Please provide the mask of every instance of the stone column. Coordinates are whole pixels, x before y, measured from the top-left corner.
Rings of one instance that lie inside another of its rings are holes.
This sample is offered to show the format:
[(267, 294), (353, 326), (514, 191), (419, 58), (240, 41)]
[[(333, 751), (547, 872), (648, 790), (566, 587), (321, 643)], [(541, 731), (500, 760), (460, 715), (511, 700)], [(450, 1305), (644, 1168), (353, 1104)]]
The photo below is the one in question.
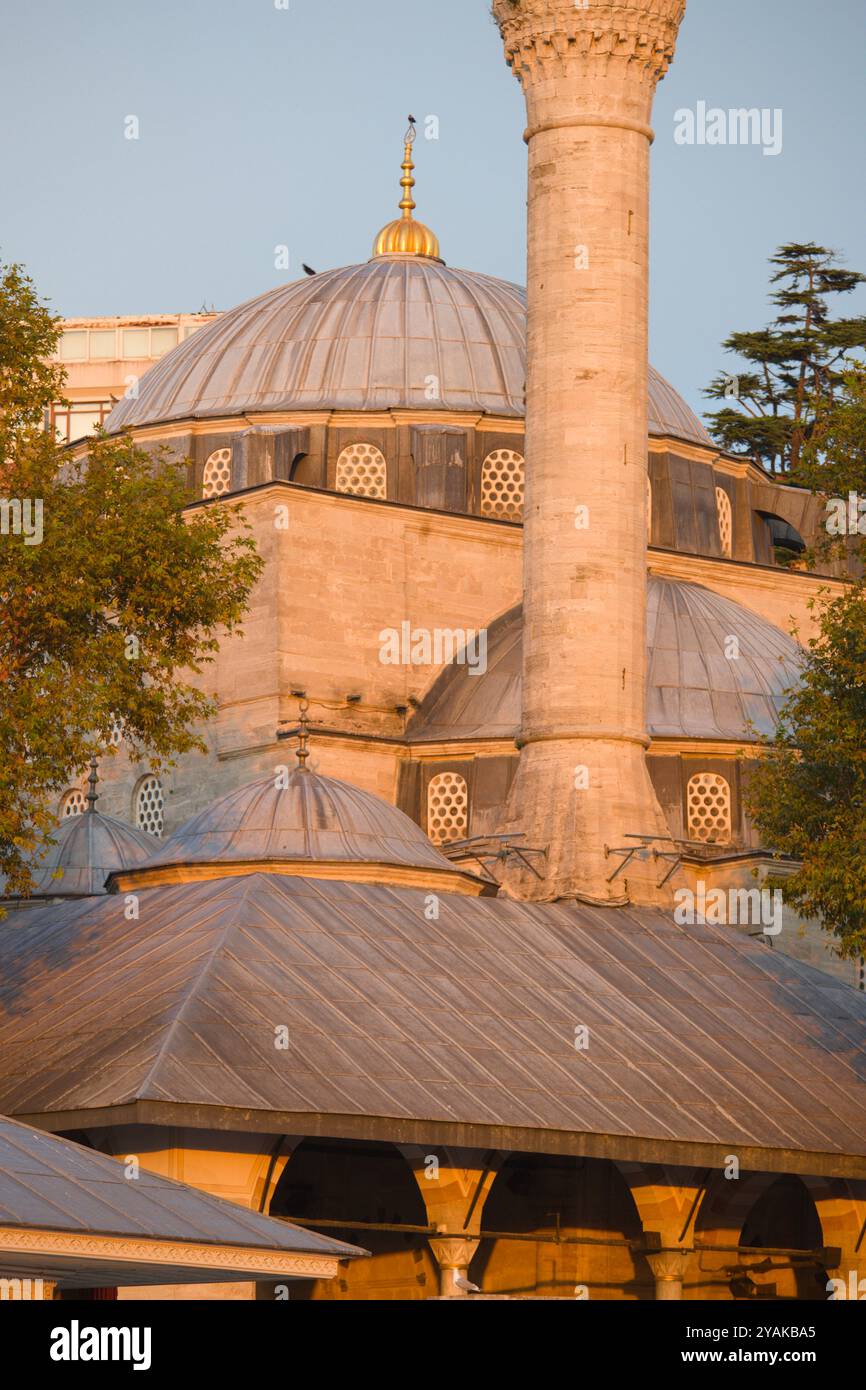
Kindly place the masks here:
[(655, 1296), (657, 1301), (681, 1301), (683, 1296), (683, 1287), (688, 1259), (693, 1251), (678, 1249), (646, 1251), (646, 1257), (655, 1280)]
[(524, 535), (524, 640), (522, 752), (507, 819), (535, 847), (548, 846), (547, 876), (517, 875), (510, 887), (522, 896), (550, 899), (580, 893), (607, 901), (628, 895), (633, 901), (666, 902), (654, 887), (664, 872), (650, 858), (632, 866), (611, 885), (606, 880), (621, 861), (604, 850), (628, 844), (627, 834), (664, 835), (668, 832), (646, 767), (646, 492), (648, 423), (648, 255), (650, 118), (655, 88), (671, 61), (686, 0), (592, 0), (586, 7), (571, 0), (493, 0), (508, 62), (521, 84), (527, 102), (529, 151), (527, 465)]
[(479, 1236), (484, 1205), (505, 1155), (480, 1150), (401, 1145), (400, 1149), (412, 1169), (423, 1198), (429, 1221), (443, 1236), (430, 1238), (429, 1243), (440, 1268), (440, 1297), (466, 1297), (469, 1291), (456, 1280), (469, 1283), (468, 1270), (480, 1242)]

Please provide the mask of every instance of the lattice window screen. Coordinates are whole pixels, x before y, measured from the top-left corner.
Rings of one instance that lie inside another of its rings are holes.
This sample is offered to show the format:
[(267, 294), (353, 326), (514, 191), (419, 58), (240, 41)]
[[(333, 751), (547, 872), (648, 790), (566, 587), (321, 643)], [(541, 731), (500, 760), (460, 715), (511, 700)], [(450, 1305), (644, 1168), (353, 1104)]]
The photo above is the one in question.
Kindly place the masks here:
[(729, 559), (732, 555), (732, 511), (730, 499), (726, 491), (722, 488), (717, 486), (715, 491), (716, 495), (718, 521), (722, 552)]
[(164, 825), (164, 792), (160, 781), (155, 775), (143, 778), (136, 791), (134, 812), (136, 825), (141, 829), (154, 836), (161, 837)]
[(469, 804), (467, 783), (460, 774), (448, 771), (435, 775), (428, 784), (427, 795), (427, 819), (428, 835), (435, 845), (464, 838), (468, 831)]
[(204, 466), (203, 479), (203, 495), (204, 499), (222, 496), (230, 491), (232, 472), (231, 468), (232, 458), (232, 448), (225, 447), (214, 451), (208, 458)]
[(687, 791), (689, 838), (710, 843), (730, 841), (732, 832), (731, 796), (729, 783), (721, 775), (710, 772), (698, 773), (689, 780)]
[(510, 449), (498, 449), (490, 453), (484, 461), (482, 468), (481, 489), (481, 515), (515, 521), (522, 520), (524, 507), (525, 473), (525, 461), (522, 455)]
[(73, 789), (66, 793), (62, 800), (60, 810), (61, 819), (81, 815), (86, 809), (87, 805), (84, 791), (80, 789)]
[(379, 449), (370, 444), (358, 443), (345, 448), (339, 456), (336, 473), (336, 490), (342, 493), (383, 499), (387, 499), (387, 470), (385, 458)]

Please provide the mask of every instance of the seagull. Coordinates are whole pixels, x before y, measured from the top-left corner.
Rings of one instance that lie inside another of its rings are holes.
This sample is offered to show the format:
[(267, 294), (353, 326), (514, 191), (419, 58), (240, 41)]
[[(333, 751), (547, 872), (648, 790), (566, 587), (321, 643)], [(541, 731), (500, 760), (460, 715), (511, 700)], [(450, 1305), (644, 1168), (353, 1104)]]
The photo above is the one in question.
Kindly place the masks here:
[(307, 276), (314, 276), (318, 273), (308, 265), (306, 263), (302, 263), (302, 268)]
[(455, 1274), (453, 1281), (454, 1286), (468, 1293), (481, 1293), (480, 1288), (460, 1274)]

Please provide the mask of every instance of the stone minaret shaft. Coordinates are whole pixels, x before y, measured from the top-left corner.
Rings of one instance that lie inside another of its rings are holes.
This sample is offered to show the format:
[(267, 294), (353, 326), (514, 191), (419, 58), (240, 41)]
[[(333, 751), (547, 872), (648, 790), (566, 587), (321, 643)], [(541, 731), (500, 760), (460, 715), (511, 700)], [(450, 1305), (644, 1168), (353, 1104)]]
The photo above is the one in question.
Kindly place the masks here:
[(528, 331), (522, 752), (508, 816), (532, 844), (549, 847), (543, 884), (523, 876), (514, 891), (547, 899), (582, 894), (607, 900), (627, 892), (633, 901), (658, 901), (653, 887), (665, 869), (647, 858), (608, 883), (620, 859), (605, 856), (605, 847), (623, 846), (629, 834), (667, 834), (646, 766), (646, 631), (648, 372), (648, 231), (650, 120), (655, 88), (671, 60), (686, 0), (588, 0), (493, 0), (508, 60), (526, 95), (529, 146)]

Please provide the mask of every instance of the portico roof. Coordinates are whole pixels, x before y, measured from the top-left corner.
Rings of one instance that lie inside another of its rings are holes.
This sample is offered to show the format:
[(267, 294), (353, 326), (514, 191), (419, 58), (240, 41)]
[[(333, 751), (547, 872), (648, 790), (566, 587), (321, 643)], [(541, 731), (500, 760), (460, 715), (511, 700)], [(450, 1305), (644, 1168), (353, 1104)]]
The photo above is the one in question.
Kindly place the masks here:
[[(440, 895), (431, 920), (429, 892), (401, 887), (258, 874), (152, 888), (139, 893), (138, 919), (129, 920), (123, 895), (33, 911), (25, 928), (0, 930), (0, 1109), (54, 1127), (144, 1121), (407, 1141), (416, 1139), (530, 1150), (716, 1164), (735, 1151), (745, 1167), (866, 1177), (866, 999), (856, 991), (730, 927), (679, 926), (663, 912)], [(274, 1049), (274, 1029), (288, 1027), (289, 1050)], [(588, 1047), (574, 1046), (580, 1028), (587, 1028)]]
[(178, 1182), (141, 1170), (130, 1177), (123, 1162), (0, 1116), (0, 1277), (51, 1279), (67, 1287), (227, 1282), (237, 1280), (334, 1277), (339, 1261), (366, 1253), (358, 1248), (261, 1215)]

